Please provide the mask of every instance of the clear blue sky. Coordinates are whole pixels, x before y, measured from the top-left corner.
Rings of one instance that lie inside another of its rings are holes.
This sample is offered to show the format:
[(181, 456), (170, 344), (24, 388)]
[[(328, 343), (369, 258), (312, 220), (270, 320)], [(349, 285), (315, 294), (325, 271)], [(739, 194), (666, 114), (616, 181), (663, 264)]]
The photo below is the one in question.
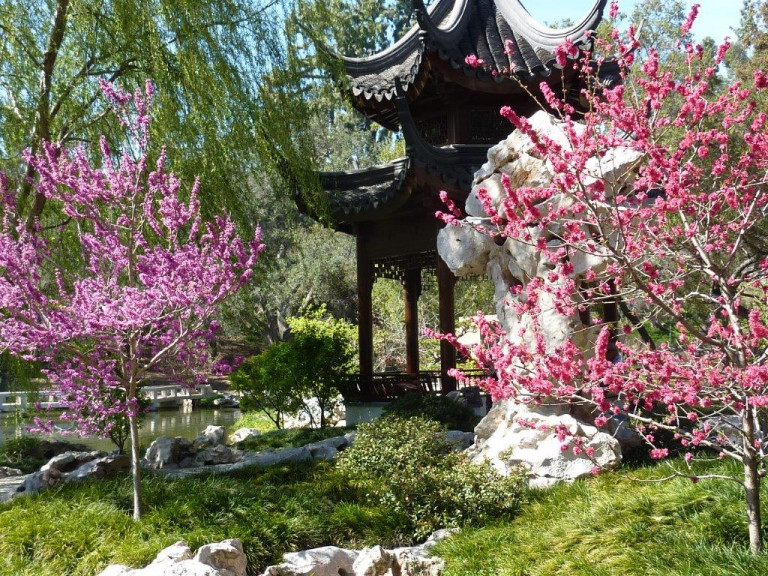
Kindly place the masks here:
[[(693, 29), (694, 36), (699, 39), (710, 35), (718, 44), (726, 35), (735, 38), (734, 28), (738, 27), (743, 0), (689, 0), (685, 0), (688, 6), (698, 2), (701, 6), (700, 11)], [(585, 14), (593, 4), (593, 0), (522, 0), (525, 7), (538, 21), (552, 23), (568, 18), (575, 21)], [(619, 0), (619, 6), (622, 12), (630, 15), (636, 5), (643, 0)]]

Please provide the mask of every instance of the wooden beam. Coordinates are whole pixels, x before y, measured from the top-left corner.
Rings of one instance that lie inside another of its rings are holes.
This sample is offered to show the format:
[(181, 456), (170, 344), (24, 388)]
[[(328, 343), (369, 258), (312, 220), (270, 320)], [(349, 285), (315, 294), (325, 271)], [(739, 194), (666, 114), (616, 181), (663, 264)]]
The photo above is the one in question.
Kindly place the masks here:
[(357, 227), (356, 234), (357, 278), (358, 300), (358, 330), (359, 364), (362, 392), (372, 391), (373, 360), (373, 319), (372, 302), (373, 268), (369, 255), (368, 236), (365, 225)]
[(406, 352), (406, 372), (409, 374), (418, 374), (420, 368), (419, 361), (419, 334), (418, 311), (418, 300), (420, 296), (422, 288), (421, 281), (421, 270), (417, 268), (406, 270), (404, 279), (405, 295), (405, 330)]
[[(438, 254), (437, 271), (439, 306), (439, 312), (440, 332), (445, 333), (455, 333), (455, 310), (454, 295), (455, 277), (449, 268)], [(456, 389), (455, 379), (448, 376), (448, 371), (456, 367), (456, 349), (447, 342), (441, 340), (440, 346), (442, 392), (445, 393)]]

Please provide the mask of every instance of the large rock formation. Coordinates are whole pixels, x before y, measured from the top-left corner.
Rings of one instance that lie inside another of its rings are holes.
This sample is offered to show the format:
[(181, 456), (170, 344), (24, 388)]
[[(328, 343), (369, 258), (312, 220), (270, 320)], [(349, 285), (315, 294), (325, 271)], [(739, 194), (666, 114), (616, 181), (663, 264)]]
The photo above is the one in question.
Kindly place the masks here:
[[(546, 487), (560, 480), (570, 481), (591, 473), (596, 467), (601, 469), (614, 468), (621, 462), (621, 450), (618, 440), (595, 427), (573, 417), (565, 406), (531, 406), (508, 400), (504, 400), (494, 404), (490, 412), (476, 427), (476, 443), (468, 451), (474, 462), (481, 463), (487, 460), (503, 475), (522, 468), (528, 476), (530, 487)], [(565, 426), (571, 436), (579, 439), (583, 442), (577, 455), (572, 449), (562, 450), (560, 441), (554, 431), (557, 426)], [(588, 449), (591, 457), (586, 457)]]
[[(524, 406), (507, 401), (497, 405), (478, 427), (478, 442), (472, 450), (476, 460), (489, 458), (499, 470), (506, 471), (518, 463), (528, 469), (533, 484), (545, 484), (558, 479), (568, 480), (591, 472), (595, 466), (614, 467), (622, 460), (618, 441), (588, 423), (577, 419), (564, 408)], [(476, 231), (472, 226), (446, 227), (438, 235), (438, 251), (443, 259), (457, 276), (485, 273), (494, 284), (497, 317), (509, 340), (519, 344), (530, 343), (532, 318), (517, 316), (514, 305), (521, 296), (509, 291), (514, 286), (524, 286), (535, 277), (547, 281), (554, 265), (534, 245), (541, 236), (550, 244), (555, 243), (559, 224), (555, 222), (544, 230), (531, 226), (532, 242), (524, 243), (507, 238), (494, 238)], [(513, 188), (547, 186), (554, 176), (551, 164), (536, 151), (529, 137), (516, 130), (508, 138), (489, 150), (488, 160), (475, 175), (475, 183), (465, 205), (468, 222), (487, 224), (488, 216), (479, 197), (479, 189), (485, 189), (494, 208), (499, 209), (506, 195), (502, 183), (502, 174), (508, 174)], [(540, 299), (542, 311), (536, 319), (550, 351), (570, 339), (585, 351), (593, 348), (596, 328), (583, 324), (577, 311), (570, 315), (560, 313), (551, 304), (552, 295), (542, 293)], [(585, 177), (619, 181), (631, 177), (631, 166), (638, 159), (635, 151), (618, 148), (589, 163)], [(530, 117), (530, 124), (539, 132), (564, 146), (569, 144), (561, 123), (545, 112), (539, 112)], [(563, 424), (582, 443), (582, 447), (592, 446), (599, 458), (588, 458), (585, 453), (562, 452), (554, 429)], [(578, 281), (590, 269), (597, 271), (607, 264), (603, 258), (574, 252), (570, 257), (574, 269), (573, 276)], [(550, 204), (553, 208), (573, 202), (571, 198), (564, 194), (547, 200), (537, 207), (546, 214)], [(525, 420), (536, 422), (533, 428), (519, 423)]]
[(54, 457), (38, 471), (26, 476), (22, 485), (17, 488), (17, 495), (33, 494), (52, 486), (61, 483), (79, 481), (91, 478), (105, 478), (129, 471), (129, 458), (125, 455), (108, 455), (102, 452), (67, 452)]

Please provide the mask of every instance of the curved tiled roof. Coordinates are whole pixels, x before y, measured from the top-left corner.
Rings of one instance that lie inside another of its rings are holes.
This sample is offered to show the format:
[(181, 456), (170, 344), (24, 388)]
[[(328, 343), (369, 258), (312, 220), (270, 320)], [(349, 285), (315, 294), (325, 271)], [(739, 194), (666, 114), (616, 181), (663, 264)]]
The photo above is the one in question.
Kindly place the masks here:
[(361, 170), (337, 172), (319, 172), (320, 182), (328, 197), (331, 213), (339, 220), (353, 220), (382, 208), (403, 192), (404, 183), (410, 166), (410, 160), (406, 157), (391, 162), (385, 165)]
[[(435, 52), (454, 67), (479, 78), (499, 82), (506, 78), (514, 76), (525, 78), (546, 77), (556, 68), (554, 50), (568, 38), (581, 48), (589, 41), (589, 33), (596, 28), (601, 18), (607, 0), (595, 0), (594, 5), (580, 22), (568, 28), (554, 29), (542, 26), (528, 13), (520, 0), (438, 0), (427, 9), (421, 0), (413, 0), (418, 23), (390, 48), (366, 58), (342, 58), (352, 94), (367, 100), (390, 101), (395, 98), (397, 81), (406, 89), (415, 82), (423, 70), (426, 52)], [(465, 63), (466, 56), (474, 55), (486, 62), (482, 67), (474, 68)], [(514, 48), (510, 55), (505, 51), (508, 41)]]

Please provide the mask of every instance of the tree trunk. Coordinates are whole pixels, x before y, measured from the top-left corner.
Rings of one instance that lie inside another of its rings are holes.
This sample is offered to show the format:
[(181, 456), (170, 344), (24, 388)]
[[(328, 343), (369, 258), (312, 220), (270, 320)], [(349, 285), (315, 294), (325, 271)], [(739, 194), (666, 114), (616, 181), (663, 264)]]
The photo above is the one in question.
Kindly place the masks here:
[(753, 443), (755, 436), (755, 428), (754, 409), (749, 407), (745, 410), (742, 423), (744, 450), (743, 462), (744, 470), (744, 485), (745, 489), (750, 547), (752, 554), (757, 554), (763, 551), (763, 542), (760, 503), (760, 480), (757, 461)]
[(129, 416), (129, 423), (131, 443), (131, 464), (133, 487), (133, 518), (137, 521), (141, 519), (142, 510), (141, 501), (141, 480), (139, 444), (138, 415), (131, 413)]

